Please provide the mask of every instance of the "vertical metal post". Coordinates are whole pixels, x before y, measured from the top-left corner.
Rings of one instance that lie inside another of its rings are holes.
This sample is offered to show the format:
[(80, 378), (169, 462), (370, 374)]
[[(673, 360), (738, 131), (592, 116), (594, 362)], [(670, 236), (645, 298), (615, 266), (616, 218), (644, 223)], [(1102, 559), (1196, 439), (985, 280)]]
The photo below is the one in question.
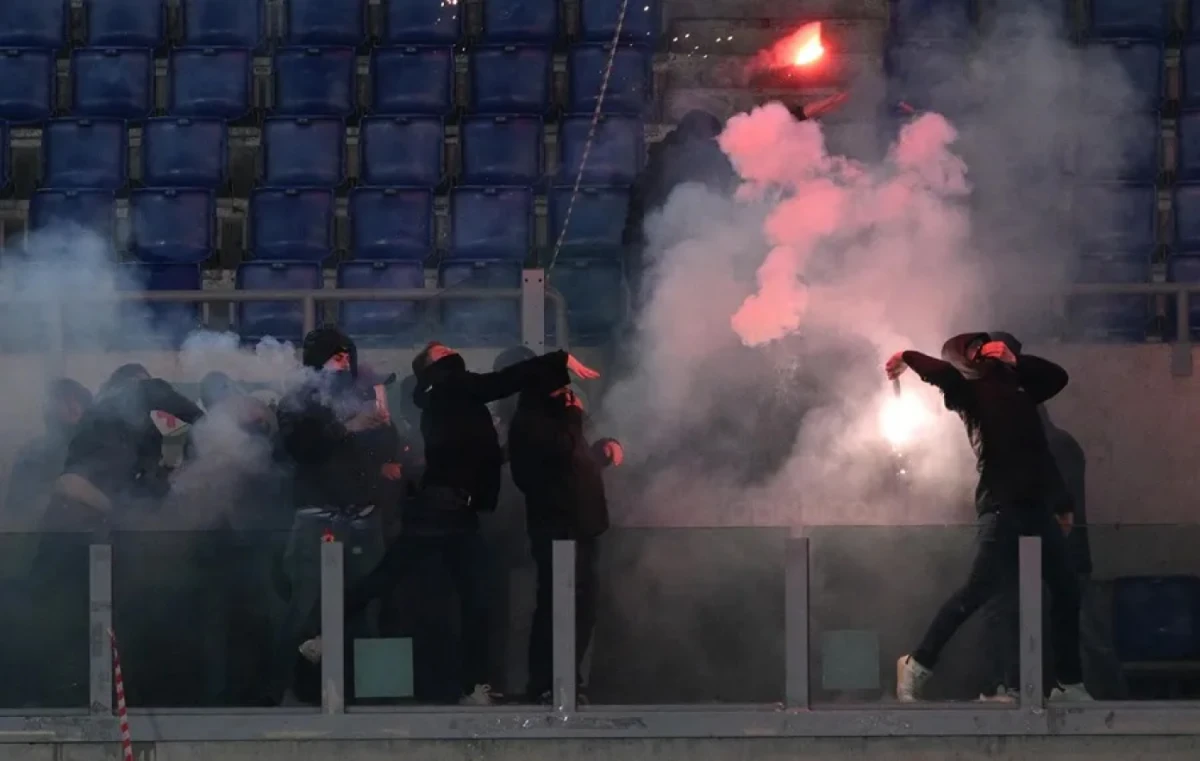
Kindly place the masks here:
[(321, 544), (321, 589), (320, 608), (322, 647), (321, 670), (322, 696), (322, 712), (326, 714), (340, 714), (345, 712), (345, 641), (344, 622), (345, 616), (344, 593), (344, 545), (340, 542), (329, 542)]
[(576, 547), (574, 541), (554, 541), (552, 552), (553, 585), (552, 589), (553, 655), (553, 679), (554, 705), (557, 711), (564, 713), (574, 713), (577, 707), (576, 626), (575, 595), (576, 579)]
[(90, 545), (89, 551), (89, 707), (92, 714), (111, 716), (113, 711), (113, 667), (112, 642), (109, 633), (112, 627), (113, 590), (112, 585), (112, 547), (108, 545)]
[(789, 537), (785, 547), (785, 687), (786, 703), (789, 708), (808, 708), (810, 704), (809, 661), (810, 656), (809, 627), (809, 538), (800, 536)]
[[(544, 353), (546, 332), (545, 319), (545, 274), (543, 270), (523, 270), (521, 292), (521, 336), (523, 344), (538, 354)], [(561, 337), (562, 326), (557, 326), (561, 345)]]
[(310, 295), (303, 298), (303, 322), (305, 335), (316, 328), (317, 320), (317, 303), (315, 297)]
[(1019, 571), (1018, 575), (1019, 593), (1020, 670), (1021, 680), (1020, 705), (1023, 710), (1039, 714), (1044, 709), (1043, 656), (1042, 558), (1040, 537), (1021, 537), (1019, 541)]
[(1176, 303), (1176, 331), (1175, 342), (1171, 347), (1171, 372), (1174, 377), (1189, 377), (1193, 374), (1192, 345), (1190, 327), (1190, 293), (1186, 287), (1181, 287), (1174, 296)]

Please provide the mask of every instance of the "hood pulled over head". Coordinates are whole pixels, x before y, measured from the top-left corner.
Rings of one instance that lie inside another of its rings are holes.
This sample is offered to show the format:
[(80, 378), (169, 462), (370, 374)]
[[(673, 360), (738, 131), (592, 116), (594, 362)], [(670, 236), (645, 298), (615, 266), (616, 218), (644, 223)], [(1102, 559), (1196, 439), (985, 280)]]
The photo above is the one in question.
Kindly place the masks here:
[(315, 329), (305, 336), (302, 347), (302, 362), (304, 366), (318, 370), (322, 369), (331, 358), (338, 354), (343, 352), (347, 353), (350, 359), (350, 374), (357, 379), (358, 370), (357, 348), (353, 341), (345, 334), (335, 327), (326, 326)]

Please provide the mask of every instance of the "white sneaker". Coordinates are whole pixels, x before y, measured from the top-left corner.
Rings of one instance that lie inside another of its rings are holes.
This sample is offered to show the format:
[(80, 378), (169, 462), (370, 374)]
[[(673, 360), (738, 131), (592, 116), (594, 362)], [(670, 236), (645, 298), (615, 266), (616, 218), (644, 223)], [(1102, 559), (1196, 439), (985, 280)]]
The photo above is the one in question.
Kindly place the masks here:
[(1092, 702), (1094, 699), (1088, 692), (1083, 683), (1062, 685), (1053, 688), (1049, 697), (1049, 702), (1075, 703), (1084, 702)]
[(997, 689), (994, 695), (981, 694), (978, 699), (979, 702), (992, 702), (1010, 704), (1019, 702), (1019, 695), (1017, 691), (1001, 685)]
[(306, 641), (299, 646), (299, 653), (308, 661), (315, 664), (320, 663), (322, 656), (322, 642), (320, 636)]
[(490, 685), (483, 684), (475, 686), (473, 693), (463, 696), (460, 700), (460, 705), (467, 706), (489, 706), (494, 704), (495, 702)]
[(896, 697), (901, 702), (914, 702), (920, 699), (920, 692), (931, 676), (933, 672), (916, 661), (909, 654), (897, 659), (897, 678)]

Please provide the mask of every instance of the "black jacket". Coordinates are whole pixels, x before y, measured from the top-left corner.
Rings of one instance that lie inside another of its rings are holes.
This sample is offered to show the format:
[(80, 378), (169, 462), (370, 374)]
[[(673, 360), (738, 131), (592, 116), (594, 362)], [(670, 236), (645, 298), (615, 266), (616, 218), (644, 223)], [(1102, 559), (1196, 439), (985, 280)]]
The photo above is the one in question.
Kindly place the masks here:
[(1067, 538), (1077, 572), (1088, 575), (1093, 571), (1087, 524), (1086, 503), (1086, 455), (1078, 441), (1068, 432), (1055, 426), (1043, 409), (1042, 417), (1048, 443), (1056, 468), (1057, 482), (1061, 491), (1054, 504), (1056, 514), (1073, 513), (1073, 529)]
[(482, 374), (469, 372), (462, 357), (456, 354), (447, 356), (432, 364), (422, 373), (414, 392), (414, 402), (421, 410), (421, 431), (424, 447), (425, 468), (422, 481), (422, 488), (436, 487), (457, 491), (469, 500), (473, 512), (492, 512), (497, 504), (504, 458), (488, 404), (521, 392), (548, 394), (555, 389), (567, 385), (569, 380), (566, 369), (567, 353), (559, 351), (524, 361), (497, 372)]
[(508, 441), (511, 471), (514, 482), (526, 497), (527, 527), (530, 533), (547, 533), (555, 538), (586, 539), (598, 536), (609, 528), (609, 517), (602, 472), (604, 467), (611, 464), (604, 451), (604, 445), (611, 439), (603, 439), (590, 446), (584, 434), (583, 414), (579, 409), (566, 407), (560, 400), (544, 396), (523, 395), (510, 425)]
[(158, 467), (161, 459), (162, 437), (151, 418), (151, 411), (163, 411), (191, 425), (203, 415), (200, 408), (162, 379), (148, 379), (122, 383), (101, 394), (83, 416), (68, 447), (64, 472), (83, 476), (110, 499), (126, 497), (162, 497), (168, 486), (165, 480), (158, 477)]
[(1065, 370), (1052, 362), (1035, 356), (1019, 354), (1015, 368), (987, 359), (971, 362), (966, 357), (966, 347), (976, 340), (991, 340), (987, 333), (968, 333), (951, 338), (943, 347), (943, 359), (936, 359), (915, 351), (904, 351), (903, 360), (925, 381), (942, 390), (946, 407), (958, 414), (965, 424), (970, 442), (976, 456), (979, 475), (976, 497), (977, 511), (984, 513), (1003, 507), (1022, 509), (1049, 509), (1053, 460), (1038, 410), (1038, 406), (1056, 395), (1067, 385), (1069, 378)]

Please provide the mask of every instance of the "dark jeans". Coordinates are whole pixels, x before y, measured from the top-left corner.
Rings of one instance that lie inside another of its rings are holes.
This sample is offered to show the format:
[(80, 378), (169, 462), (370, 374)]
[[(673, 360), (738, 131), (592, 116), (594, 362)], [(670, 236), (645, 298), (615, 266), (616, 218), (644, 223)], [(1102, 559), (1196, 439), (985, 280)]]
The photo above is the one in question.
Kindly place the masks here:
[[(347, 591), (346, 612), (348, 621), (360, 613), (374, 600), (384, 598), (408, 579), (421, 585), (420, 609), (416, 616), (418, 624), (414, 638), (415, 678), (419, 698), (442, 702), (454, 702), (480, 685), (489, 683), (489, 592), (487, 548), (479, 532), (437, 535), (402, 535), (389, 547), (382, 560), (373, 571)], [(445, 625), (447, 617), (430, 612), (441, 613), (446, 581), (458, 603), (458, 637)]]
[[(537, 571), (536, 605), (531, 628), (528, 653), (529, 673), (527, 696), (536, 700), (551, 689), (553, 684), (553, 575), (552, 548), (554, 537), (550, 534), (530, 533), (531, 551)], [(575, 588), (576, 666), (577, 681), (581, 678), (580, 668), (591, 641), (596, 618), (597, 590), (597, 539), (576, 540)]]
[[(920, 664), (931, 669), (935, 667), (942, 650), (962, 624), (981, 607), (995, 597), (1016, 588), (1018, 575), (1018, 541), (1021, 536), (1041, 536), (1042, 575), (1051, 592), (1051, 634), (1059, 681), (1067, 685), (1082, 682), (1079, 643), (1080, 592), (1063, 533), (1053, 515), (1039, 506), (1012, 509), (1006, 508), (982, 515), (978, 523), (976, 554), (966, 582), (940, 609), (912, 657)], [(1047, 673), (1047, 684), (1053, 684), (1052, 673)]]

